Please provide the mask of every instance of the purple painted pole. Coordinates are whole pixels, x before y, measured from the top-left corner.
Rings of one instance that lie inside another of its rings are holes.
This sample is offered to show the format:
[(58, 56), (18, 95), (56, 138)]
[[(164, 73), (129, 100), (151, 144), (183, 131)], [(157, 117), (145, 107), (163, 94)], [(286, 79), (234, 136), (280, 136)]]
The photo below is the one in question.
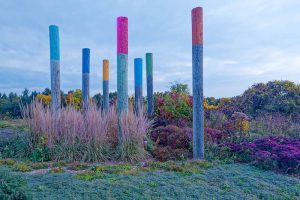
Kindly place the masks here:
[(192, 10), (192, 51), (193, 85), (193, 158), (199, 160), (204, 159), (204, 119), (203, 96), (203, 10), (200, 6)]
[(118, 124), (118, 139), (119, 145), (121, 145), (123, 141), (122, 129), (121, 127), (120, 118), (121, 114), (128, 111), (128, 18), (126, 17), (118, 17), (117, 20), (117, 102)]

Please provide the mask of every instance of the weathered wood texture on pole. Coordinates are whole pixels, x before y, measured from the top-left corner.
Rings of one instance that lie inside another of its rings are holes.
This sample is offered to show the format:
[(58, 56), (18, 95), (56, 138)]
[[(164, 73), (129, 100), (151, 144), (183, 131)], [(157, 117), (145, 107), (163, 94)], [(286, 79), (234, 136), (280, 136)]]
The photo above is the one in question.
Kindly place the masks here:
[(119, 144), (122, 144), (123, 139), (121, 126), (120, 122), (120, 118), (121, 114), (128, 111), (128, 18), (126, 17), (118, 17), (117, 20), (117, 102), (118, 124), (118, 140)]
[(147, 88), (147, 112), (148, 116), (152, 116), (153, 114), (153, 54), (151, 53), (146, 53), (146, 70)]
[(103, 60), (103, 103), (102, 105), (103, 111), (107, 112), (109, 108), (109, 60)]
[(134, 72), (135, 90), (135, 111), (136, 115), (140, 114), (143, 110), (143, 89), (142, 84), (143, 84), (142, 80), (142, 76), (143, 68), (142, 67), (143, 63), (142, 58), (136, 58), (134, 61)]
[(83, 48), (82, 51), (82, 95), (83, 105), (83, 109), (85, 112), (88, 108), (89, 104), (90, 90), (89, 82), (90, 76), (89, 78), (90, 70), (90, 49), (88, 48)]
[(55, 122), (57, 122), (61, 105), (60, 86), (60, 53), (59, 34), (59, 30), (58, 26), (54, 25), (50, 25), (49, 28), (50, 48), (50, 68), (51, 74), (51, 110), (55, 125), (56, 126), (57, 125)]
[(203, 96), (203, 10), (200, 6), (192, 10), (192, 59), (193, 81), (193, 159), (204, 159), (204, 119)]

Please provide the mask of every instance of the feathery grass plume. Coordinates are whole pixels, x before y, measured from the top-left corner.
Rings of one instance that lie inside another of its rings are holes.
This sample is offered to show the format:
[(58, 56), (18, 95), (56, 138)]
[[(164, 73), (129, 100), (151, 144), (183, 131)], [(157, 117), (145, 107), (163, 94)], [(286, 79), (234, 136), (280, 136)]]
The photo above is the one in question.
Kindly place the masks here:
[(56, 131), (52, 127), (52, 118), (51, 111), (49, 106), (44, 106), (40, 101), (35, 101), (30, 105), (22, 108), (24, 121), (30, 131), (27, 137), (28, 145), (30, 152), (35, 152), (37, 148), (40, 152), (48, 152), (50, 159), (55, 160), (82, 161), (95, 162), (100, 161), (111, 160), (115, 158), (125, 161), (133, 162), (143, 159), (148, 155), (144, 147), (144, 141), (152, 123), (143, 115), (136, 116), (131, 108), (128, 113), (121, 116), (122, 133), (124, 138), (123, 144), (118, 147), (117, 132), (117, 116), (115, 108), (111, 107), (107, 112), (103, 112), (92, 103), (84, 114), (79, 111), (74, 107), (70, 106), (61, 109), (58, 121), (58, 125)]
[(149, 154), (148, 153), (144, 148), (146, 139), (147, 139), (147, 134), (152, 126), (152, 122), (147, 119), (146, 116), (141, 113), (137, 115), (135, 115), (132, 105), (127, 113), (126, 112), (122, 113), (120, 119), (122, 130), (123, 140), (122, 144), (118, 147), (118, 151), (117, 151), (119, 159), (125, 161), (132, 162), (136, 162), (136, 161), (145, 159)]

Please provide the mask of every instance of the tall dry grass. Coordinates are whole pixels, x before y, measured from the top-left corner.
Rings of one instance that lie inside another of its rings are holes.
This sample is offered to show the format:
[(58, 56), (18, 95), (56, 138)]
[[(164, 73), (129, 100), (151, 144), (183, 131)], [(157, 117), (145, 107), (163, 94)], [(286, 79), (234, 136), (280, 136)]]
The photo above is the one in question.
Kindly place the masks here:
[(148, 155), (144, 147), (144, 141), (147, 137), (147, 134), (151, 127), (151, 122), (142, 114), (136, 116), (131, 108), (127, 113), (123, 113), (120, 118), (120, 124), (122, 128), (123, 141), (122, 144), (118, 144), (117, 133), (117, 116), (116, 111), (113, 107), (107, 112), (103, 112), (94, 105), (90, 105), (89, 109), (83, 113), (72, 106), (61, 109), (57, 121), (57, 126), (52, 126), (53, 120), (49, 106), (44, 106), (41, 102), (35, 101), (31, 105), (23, 107), (23, 118), (30, 131), (27, 137), (27, 141), (29, 149), (32, 153), (37, 148), (46, 148), (49, 152), (50, 159), (57, 160), (81, 161), (94, 162), (118, 159), (118, 160), (134, 162), (145, 159)]

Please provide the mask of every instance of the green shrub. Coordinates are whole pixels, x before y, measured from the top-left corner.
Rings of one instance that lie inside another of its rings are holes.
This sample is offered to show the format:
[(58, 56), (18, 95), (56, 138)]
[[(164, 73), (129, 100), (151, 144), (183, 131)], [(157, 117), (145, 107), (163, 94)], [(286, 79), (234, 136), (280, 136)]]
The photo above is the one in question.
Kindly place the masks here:
[(40, 147), (36, 148), (32, 151), (31, 158), (31, 160), (37, 162), (41, 162), (50, 161), (50, 156), (49, 149), (46, 147), (38, 148)]
[(30, 167), (33, 169), (46, 169), (50, 166), (46, 163), (30, 163)]
[(25, 163), (17, 163), (12, 166), (13, 171), (26, 172), (32, 171), (31, 165), (30, 167), (29, 164)]
[(29, 153), (26, 138), (26, 134), (22, 134), (24, 135), (17, 135), (13, 137), (6, 140), (1, 140), (0, 143), (0, 157), (3, 158), (23, 158), (28, 157)]
[(94, 167), (93, 171), (98, 172), (112, 174), (120, 174), (124, 172), (125, 171), (131, 170), (133, 167), (130, 165), (111, 165), (113, 166), (105, 165), (101, 165)]
[(52, 167), (63, 167), (67, 166), (67, 162), (63, 161), (57, 161), (59, 162), (52, 163)]
[(174, 161), (160, 162), (152, 161), (148, 163), (148, 167), (152, 169), (153, 170), (164, 170), (168, 171), (184, 173), (186, 174), (187, 173), (191, 174), (192, 173), (199, 173), (206, 169), (207, 169), (212, 166), (211, 165), (208, 161), (183, 161), (185, 162)]
[(82, 180), (89, 181), (97, 179), (100, 179), (106, 176), (102, 173), (96, 172), (90, 172), (92, 171), (89, 172), (79, 173), (74, 176), (77, 179)]
[(15, 164), (17, 162), (15, 160), (11, 159), (3, 159), (1, 160), (0, 161), (0, 165), (9, 165), (10, 166)]
[(27, 184), (24, 179), (20, 178), (19, 176), (13, 175), (8, 172), (4, 171), (0, 171), (0, 199), (22, 200), (31, 199), (31, 196), (29, 192), (28, 191)]
[(67, 169), (71, 170), (75, 170), (76, 171), (88, 169), (90, 167), (88, 165), (81, 163), (72, 163), (68, 165)]
[(61, 167), (55, 167), (57, 168), (53, 168), (48, 172), (51, 174), (61, 173), (65, 172), (65, 169)]

